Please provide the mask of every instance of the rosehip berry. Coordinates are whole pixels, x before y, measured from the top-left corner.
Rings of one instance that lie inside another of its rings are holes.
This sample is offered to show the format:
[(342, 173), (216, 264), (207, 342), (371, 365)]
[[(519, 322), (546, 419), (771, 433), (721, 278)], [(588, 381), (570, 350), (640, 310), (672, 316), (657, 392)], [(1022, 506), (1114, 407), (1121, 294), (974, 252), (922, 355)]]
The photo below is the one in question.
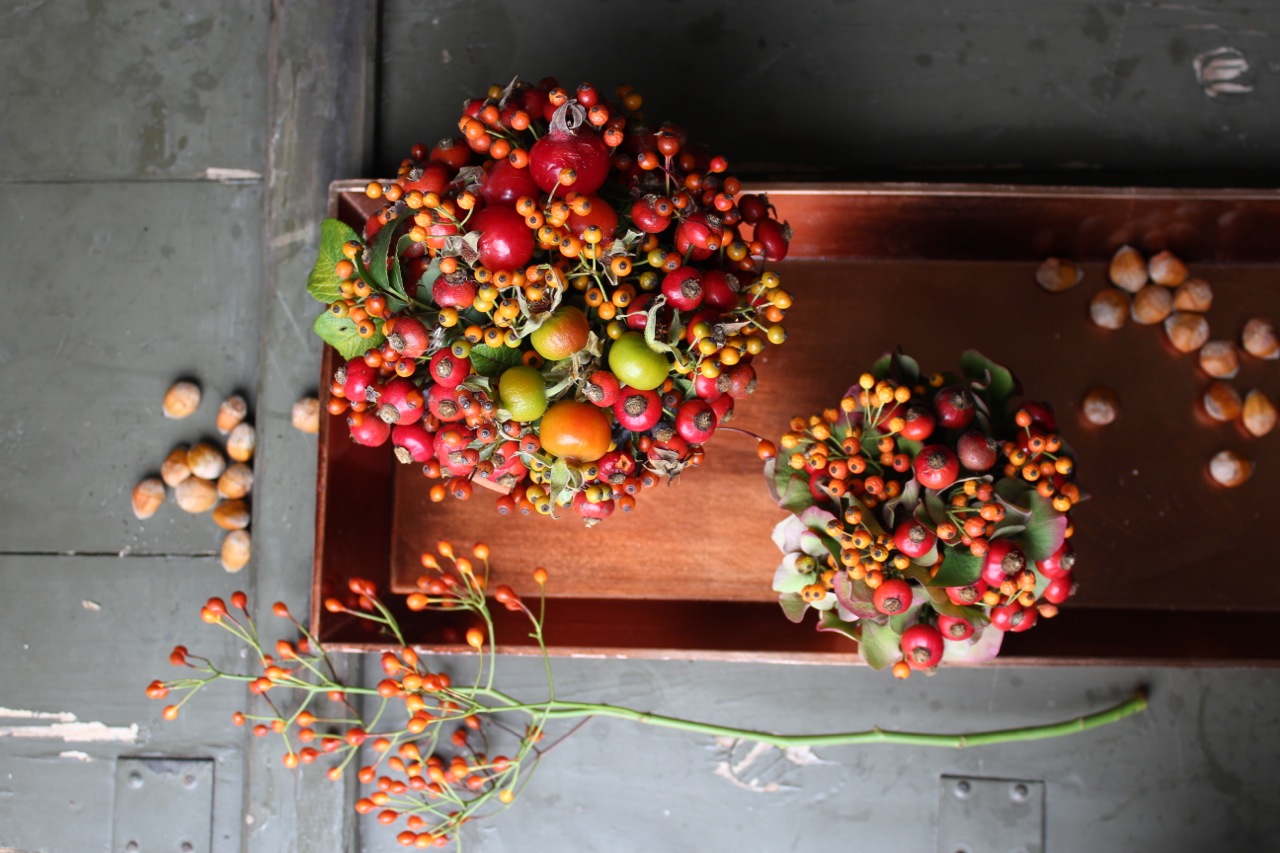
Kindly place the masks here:
[(1027, 619), (1028, 610), (1015, 602), (993, 607), (990, 612), (991, 626), (1002, 631), (1013, 631)]
[(1042, 575), (1048, 578), (1053, 579), (1069, 576), (1074, 566), (1076, 558), (1074, 552), (1070, 547), (1068, 543), (1064, 542), (1057, 551), (1044, 560), (1035, 562), (1037, 567)]
[(601, 519), (606, 518), (613, 513), (616, 507), (616, 501), (611, 498), (595, 502), (590, 501), (587, 497), (585, 492), (579, 492), (574, 495), (572, 503), (574, 509), (582, 517), (586, 519)]
[(953, 641), (964, 641), (974, 634), (974, 627), (968, 620), (943, 614), (939, 614), (937, 618), (937, 627), (945, 639)]
[(587, 377), (582, 387), (583, 394), (588, 401), (603, 408), (611, 407), (618, 399), (621, 394), (621, 387), (619, 381), (611, 371), (605, 370), (597, 370)]
[(996, 464), (997, 458), (997, 443), (989, 436), (977, 430), (964, 433), (957, 441), (957, 455), (962, 466), (971, 471), (979, 472), (986, 471)]
[(541, 193), (528, 169), (517, 167), (507, 159), (496, 162), (485, 178), (480, 188), (480, 195), (486, 205), (499, 206), (497, 205), (514, 206), (520, 197), (538, 198)]
[(657, 424), (662, 414), (662, 404), (659, 396), (654, 390), (640, 390), (632, 388), (625, 388), (613, 406), (614, 413), (620, 425), (633, 432), (642, 432), (650, 429)]
[(486, 208), (473, 214), (468, 224), (469, 231), (480, 232), (478, 247), (480, 264), (492, 270), (510, 270), (523, 268), (531, 259), (534, 249), (533, 233), (527, 226), (523, 217), (510, 207), (496, 206)]
[(1028, 567), (1025, 553), (1009, 539), (997, 539), (990, 542), (984, 561), (981, 578), (991, 586), (997, 588), (1007, 580), (1011, 580)]
[(1057, 430), (1056, 418), (1051, 406), (1045, 402), (1030, 401), (1022, 403), (1021, 408), (1031, 416), (1032, 423), (1037, 424), (1050, 433)]
[(712, 406), (703, 400), (695, 398), (684, 402), (677, 411), (675, 421), (675, 429), (683, 439), (692, 444), (704, 444), (714, 433), (717, 426), (717, 420)]
[(659, 213), (654, 204), (656, 196), (648, 195), (634, 202), (630, 211), (632, 221), (642, 232), (654, 234), (660, 233), (666, 229), (672, 221), (670, 215), (663, 215)]
[(912, 670), (928, 670), (934, 668), (941, 662), (944, 651), (943, 635), (933, 626), (918, 624), (909, 628), (903, 633), (900, 644), (906, 662)]
[(391, 440), (395, 450), (395, 455), (400, 462), (407, 464), (411, 462), (424, 463), (434, 457), (434, 440), (432, 434), (426, 430), (420, 422), (406, 424), (398, 424), (393, 427), (391, 433)]
[(350, 412), (347, 419), (350, 434), (353, 441), (363, 446), (376, 447), (386, 442), (390, 435), (391, 426), (379, 417), (369, 412)]
[(739, 299), (740, 283), (734, 274), (718, 269), (712, 269), (703, 273), (702, 285), (703, 289), (703, 303), (719, 311), (728, 311), (736, 307)]
[(789, 226), (771, 218), (765, 218), (756, 223), (753, 235), (753, 240), (761, 243), (764, 247), (764, 258), (769, 261), (781, 261), (786, 257), (792, 234)]
[(370, 366), (359, 356), (348, 361), (345, 366), (339, 369), (335, 375), (335, 381), (341, 384), (343, 389), (343, 395), (349, 402), (370, 402), (367, 391), (371, 387), (375, 387), (380, 378), (377, 369)]
[(921, 406), (909, 406), (903, 415), (904, 424), (901, 434), (904, 438), (915, 441), (923, 441), (928, 439), (933, 433), (936, 426), (936, 419), (932, 411)]
[(894, 545), (900, 552), (913, 559), (922, 557), (930, 551), (936, 541), (936, 536), (931, 530), (914, 518), (910, 518), (899, 524), (894, 530)]
[(910, 584), (904, 580), (897, 578), (893, 578), (884, 581), (875, 591), (873, 597), (873, 604), (879, 612), (891, 616), (905, 612), (911, 606), (913, 594)]
[(959, 463), (954, 453), (944, 444), (926, 445), (917, 455), (914, 461), (914, 470), (916, 478), (925, 488), (937, 491), (946, 489), (956, 481), (959, 473)]
[(415, 359), (424, 354), (430, 344), (430, 334), (425, 325), (419, 320), (413, 317), (401, 317), (396, 320), (395, 325), (387, 340), (390, 347), (404, 359)]
[(407, 378), (395, 377), (388, 381), (377, 398), (377, 415), (389, 424), (406, 424), (418, 421), (424, 413), (424, 396), (414, 383)]
[(988, 585), (983, 579), (978, 579), (972, 584), (963, 586), (949, 587), (945, 588), (948, 598), (954, 603), (961, 606), (980, 604), (984, 595), (988, 589)]
[(433, 355), (429, 364), (428, 373), (437, 383), (447, 388), (457, 388), (471, 374), (471, 363), (469, 358), (456, 356), (449, 348), (443, 348)]
[(611, 152), (601, 135), (589, 127), (584, 121), (574, 127), (569, 127), (570, 105), (566, 103), (556, 109), (552, 116), (549, 129), (529, 150), (529, 169), (535, 181), (543, 192), (550, 193), (559, 190), (566, 175), (572, 174), (572, 183), (565, 189), (584, 194), (594, 193), (606, 182), (610, 169)]
[(466, 415), (459, 403), (457, 390), (437, 384), (433, 384), (429, 387), (426, 397), (427, 406), (432, 415), (443, 422), (452, 422), (462, 420)]
[(1054, 604), (1061, 604), (1074, 594), (1076, 586), (1070, 571), (1053, 578), (1045, 588), (1042, 594), (1044, 599)]
[(738, 198), (737, 207), (743, 223), (754, 225), (768, 215), (768, 204), (766, 196), (755, 194), (746, 194)]
[(753, 367), (749, 363), (741, 362), (722, 374), (728, 377), (728, 384), (726, 392), (729, 396), (735, 399), (742, 399), (755, 392), (756, 386), (756, 374)]
[(685, 311), (693, 311), (701, 304), (703, 297), (702, 275), (695, 267), (685, 266), (665, 275), (661, 285), (661, 291), (666, 296), (668, 303), (678, 310)]
[(470, 278), (467, 273), (460, 270), (440, 277), (435, 281), (432, 290), (432, 299), (439, 307), (463, 310), (471, 307), (477, 294), (478, 286), (474, 279)]
[(727, 424), (732, 418), (735, 404), (733, 396), (725, 394), (717, 398), (709, 401), (716, 416), (718, 425)]
[(954, 385), (941, 389), (934, 398), (934, 408), (939, 421), (944, 427), (952, 429), (962, 429), (970, 424), (974, 418), (975, 410), (974, 403), (968, 390), (958, 385)]
[(696, 396), (708, 402), (713, 402), (726, 393), (728, 380), (726, 377), (726, 389), (720, 389), (719, 384), (720, 377), (711, 378), (699, 373), (694, 377), (693, 389)]

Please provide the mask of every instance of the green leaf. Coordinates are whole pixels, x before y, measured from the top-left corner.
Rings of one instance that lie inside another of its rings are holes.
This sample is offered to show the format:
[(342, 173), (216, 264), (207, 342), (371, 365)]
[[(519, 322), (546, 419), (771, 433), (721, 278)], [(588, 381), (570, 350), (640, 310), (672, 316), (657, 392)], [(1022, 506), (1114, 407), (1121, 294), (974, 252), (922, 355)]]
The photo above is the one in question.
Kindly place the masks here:
[(326, 304), (334, 302), (341, 297), (339, 286), (341, 281), (335, 271), (336, 265), (345, 258), (343, 248), (346, 242), (359, 239), (357, 234), (351, 227), (337, 219), (327, 218), (321, 223), (321, 241), (316, 261), (308, 276), (307, 283), (308, 293), (317, 300)]
[(797, 473), (787, 465), (777, 465), (775, 471), (775, 485), (778, 495), (778, 502), (780, 507), (798, 516), (805, 509), (815, 504), (806, 479)]
[(369, 273), (378, 289), (385, 291), (390, 288), (388, 262), (390, 258), (391, 247), (400, 226), (409, 215), (408, 211), (383, 226), (379, 231), (370, 252), (370, 260)]
[(973, 583), (981, 576), (983, 561), (962, 545), (945, 548), (945, 557), (936, 575), (927, 584), (936, 587), (965, 586)]
[(407, 302), (408, 298), (404, 285), (402, 264), (400, 259), (404, 251), (416, 242), (406, 234), (398, 239), (395, 256), (389, 268), (389, 290)]
[(881, 617), (880, 613), (876, 610), (872, 601), (874, 593), (864, 582), (850, 578), (846, 572), (838, 572), (833, 579), (833, 591), (838, 602), (842, 608), (852, 616), (871, 619)]
[(318, 336), (328, 344), (336, 349), (344, 359), (350, 359), (362, 354), (371, 348), (380, 346), (385, 339), (379, 331), (369, 338), (360, 337), (356, 330), (356, 324), (348, 317), (338, 317), (326, 310), (316, 318), (313, 329)]
[(835, 610), (827, 610), (821, 614), (817, 627), (817, 631), (838, 633), (857, 642), (860, 638), (861, 633), (860, 622), (849, 622), (842, 619)]
[(1025, 505), (1021, 499), (1028, 493), (1034, 490), (1030, 483), (1020, 478), (1003, 478), (995, 483), (995, 494), (1009, 505), (1025, 513)]
[(794, 623), (799, 623), (803, 621), (804, 615), (807, 608), (807, 603), (802, 599), (798, 593), (785, 593), (780, 596), (779, 601), (784, 614), (788, 620)]
[(492, 347), (482, 344), (475, 344), (470, 351), (470, 358), (473, 370), (483, 376), (496, 377), (508, 368), (521, 362), (521, 352), (517, 349), (504, 346), (498, 347)]
[(1060, 548), (1064, 540), (1067, 520), (1064, 515), (1053, 509), (1051, 500), (1033, 492), (1030, 496), (1030, 508), (1031, 514), (1024, 532), (1016, 540), (1029, 560), (1036, 561), (1045, 560)]
[(884, 508), (884, 515), (887, 526), (892, 529), (907, 518), (913, 517), (920, 499), (920, 485), (914, 477), (906, 483), (898, 496), (886, 502)]
[(871, 621), (863, 621), (860, 625), (860, 641), (859, 652), (868, 665), (877, 670), (890, 666), (900, 658), (900, 634), (888, 625), (881, 625)]
[(998, 407), (1018, 390), (1018, 382), (1008, 369), (992, 361), (975, 350), (969, 350), (961, 355), (961, 365), (967, 378), (974, 382), (975, 390), (984, 391), (987, 399)]
[(428, 303), (432, 301), (434, 285), (441, 274), (440, 267), (441, 257), (436, 257), (431, 260), (419, 281), (414, 296), (415, 300), (421, 303)]

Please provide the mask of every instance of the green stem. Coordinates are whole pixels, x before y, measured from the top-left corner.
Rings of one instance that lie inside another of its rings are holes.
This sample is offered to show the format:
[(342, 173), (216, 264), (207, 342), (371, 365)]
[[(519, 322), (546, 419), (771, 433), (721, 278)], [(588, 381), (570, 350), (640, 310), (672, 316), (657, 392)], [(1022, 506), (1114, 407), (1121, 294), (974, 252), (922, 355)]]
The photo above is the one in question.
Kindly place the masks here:
[(1041, 725), (966, 734), (935, 734), (884, 730), (877, 727), (864, 731), (817, 735), (783, 735), (698, 722), (638, 711), (628, 708), (603, 704), (551, 701), (545, 706), (550, 719), (608, 716), (671, 729), (758, 742), (781, 748), (804, 746), (813, 747), (883, 743), (936, 747), (960, 748), (1052, 738), (1077, 733), (1113, 723), (1144, 710), (1148, 706), (1145, 692), (1140, 691), (1129, 699), (1108, 709), (1066, 721)]

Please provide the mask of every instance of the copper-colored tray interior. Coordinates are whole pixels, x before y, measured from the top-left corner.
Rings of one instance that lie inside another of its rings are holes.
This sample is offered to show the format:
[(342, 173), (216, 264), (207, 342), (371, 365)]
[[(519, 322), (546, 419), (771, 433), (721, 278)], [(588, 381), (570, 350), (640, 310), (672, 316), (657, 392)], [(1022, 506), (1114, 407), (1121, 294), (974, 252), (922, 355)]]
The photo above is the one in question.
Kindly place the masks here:
[[(1094, 497), (1076, 510), (1079, 592), (1060, 617), (1007, 640), (1002, 662), (1118, 660), (1268, 661), (1276, 657), (1263, 640), (1280, 610), (1280, 575), (1265, 569), (1280, 453), (1273, 438), (1252, 439), (1233, 426), (1209, 423), (1196, 408), (1206, 381), (1191, 356), (1173, 352), (1157, 326), (1101, 331), (1087, 320), (1088, 298), (1106, 282), (1105, 260), (1121, 243), (1179, 252), (1216, 290), (1209, 318), (1215, 337), (1234, 338), (1248, 316), (1280, 317), (1280, 247), (1271, 239), (1280, 223), (1280, 196), (1272, 193), (881, 186), (775, 188), (770, 197), (798, 234), (780, 274), (796, 301), (787, 318), (789, 341), (757, 358), (760, 391), (740, 404), (732, 425), (776, 439), (791, 417), (829, 407), (876, 356), (899, 345), (929, 369), (954, 369), (961, 351), (973, 347), (1013, 369), (1029, 393), (1056, 404), (1061, 430), (1080, 458), (1079, 481)], [(495, 579), (531, 595), (530, 570), (540, 564), (551, 571), (548, 637), (556, 653), (835, 661), (853, 658), (851, 642), (783, 619), (769, 584), (780, 556), (769, 535), (784, 513), (770, 500), (751, 439), (723, 433), (707, 445), (706, 465), (641, 495), (635, 511), (588, 530), (573, 518), (499, 517), (483, 489), (467, 502), (431, 503), (418, 466), (396, 466), (387, 451), (354, 447), (340, 424), (322, 431), (315, 599), (358, 574), (402, 592), (413, 590), (421, 553), (443, 537), (462, 545), (484, 540), (493, 550)], [(1033, 281), (1037, 263), (1051, 253), (1086, 261), (1084, 282), (1065, 294), (1045, 294)], [(1213, 485), (1204, 474), (1207, 458), (1229, 446), (1257, 461), (1254, 479), (1231, 492)], [(1113, 386), (1121, 396), (1123, 417), (1107, 429), (1089, 428), (1078, 419), (1078, 401), (1094, 385)], [(364, 647), (381, 643), (355, 623), (313, 608), (318, 635), (329, 644)], [(411, 638), (429, 648), (455, 645), (462, 622), (432, 614), (410, 617)], [(1245, 359), (1236, 387), (1280, 391), (1280, 363)], [(356, 223), (368, 208), (356, 181), (334, 187), (336, 213)], [(506, 632), (510, 651), (532, 651), (518, 625)], [(1248, 580), (1223, 582), (1239, 570)]]

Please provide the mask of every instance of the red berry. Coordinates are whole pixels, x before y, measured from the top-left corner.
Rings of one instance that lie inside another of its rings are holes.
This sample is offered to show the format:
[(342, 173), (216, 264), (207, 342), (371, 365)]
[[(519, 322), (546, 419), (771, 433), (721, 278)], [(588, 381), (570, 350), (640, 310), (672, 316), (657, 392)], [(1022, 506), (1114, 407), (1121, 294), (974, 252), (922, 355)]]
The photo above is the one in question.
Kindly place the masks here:
[(413, 165), (407, 174), (403, 187), (405, 192), (416, 190), (423, 193), (443, 193), (447, 187), (452, 176), (450, 168), (441, 162), (430, 162), (424, 165)]
[(738, 305), (740, 283), (734, 274), (718, 269), (704, 271), (702, 283), (703, 291), (703, 304), (722, 312), (731, 310)]
[(994, 466), (997, 460), (997, 443), (989, 436), (979, 431), (974, 430), (964, 433), (957, 441), (957, 455), (960, 462), (967, 470), (978, 472), (985, 471)]
[(692, 266), (683, 266), (664, 276), (661, 287), (662, 292), (673, 307), (682, 311), (693, 311), (701, 304), (703, 297), (702, 277), (700, 272)]
[(769, 261), (782, 261), (786, 256), (791, 236), (791, 231), (790, 227), (771, 218), (764, 218), (756, 224), (753, 236), (754, 240), (764, 244), (764, 258)]
[(920, 406), (910, 406), (902, 416), (904, 420), (904, 426), (901, 432), (901, 436), (914, 441), (925, 441), (932, 435), (936, 425), (936, 419), (932, 411)]
[(911, 606), (913, 594), (910, 584), (904, 580), (897, 578), (892, 578), (884, 581), (876, 589), (873, 596), (873, 604), (878, 611), (887, 615), (896, 615), (904, 612)]
[(348, 361), (335, 375), (335, 380), (342, 384), (344, 398), (351, 402), (369, 402), (368, 388), (376, 388), (379, 378), (378, 370), (370, 366), (359, 356)]
[(957, 385), (941, 389), (934, 398), (934, 407), (939, 421), (944, 427), (952, 429), (962, 429), (972, 422), (975, 412), (974, 404), (971, 396), (967, 390), (961, 386)]
[(595, 405), (605, 408), (613, 406), (621, 394), (621, 386), (615, 375), (610, 371), (601, 369), (594, 372), (583, 382), (582, 391), (587, 400)]
[(424, 413), (424, 395), (409, 378), (396, 377), (389, 380), (383, 388), (377, 399), (377, 415), (389, 424), (404, 424), (419, 421)]
[(479, 258), (480, 263), (491, 270), (513, 270), (523, 268), (532, 257), (534, 249), (533, 233), (527, 226), (523, 217), (512, 208), (500, 206), (486, 208), (475, 213), (468, 222), (468, 231), (481, 233), (478, 244)]
[(391, 428), (389, 424), (379, 417), (368, 412), (351, 412), (348, 416), (348, 426), (352, 440), (361, 445), (375, 447), (385, 443), (390, 436)]
[[(545, 192), (550, 193), (560, 188), (562, 177), (566, 172), (573, 173), (574, 179), (562, 192), (570, 190), (585, 194), (595, 193), (605, 182), (609, 173), (611, 152), (601, 135), (589, 127), (584, 120), (571, 118), (571, 106), (567, 103), (555, 109), (548, 130), (529, 150), (529, 169), (537, 185)], [(573, 128), (568, 123), (575, 120)]]
[(980, 604), (984, 595), (988, 589), (988, 585), (983, 579), (978, 579), (972, 584), (964, 586), (949, 587), (945, 588), (949, 599), (954, 603), (961, 606), (966, 606)]
[(737, 201), (737, 207), (743, 222), (750, 225), (755, 224), (768, 215), (768, 204), (766, 196), (754, 194), (747, 194), (739, 197)]
[(924, 488), (935, 490), (944, 490), (955, 482), (959, 473), (959, 463), (954, 453), (946, 445), (934, 444), (923, 447), (914, 459), (914, 470), (916, 478)]
[(934, 627), (922, 624), (918, 624), (909, 628), (903, 633), (900, 644), (904, 658), (909, 667), (914, 670), (926, 670), (934, 668), (941, 662), (944, 651), (943, 635)]
[(680, 405), (676, 413), (675, 424), (676, 431), (683, 439), (692, 444), (702, 444), (713, 435), (718, 424), (714, 411), (706, 401), (694, 398), (686, 401)]
[(432, 300), (440, 307), (449, 307), (463, 310), (471, 307), (477, 294), (478, 284), (464, 272), (458, 271), (453, 273), (439, 277), (435, 282), (432, 289)]
[(1036, 565), (1042, 575), (1052, 579), (1069, 575), (1073, 568), (1076, 560), (1075, 553), (1065, 541), (1060, 548), (1043, 561), (1037, 561)]
[(601, 519), (606, 518), (613, 513), (616, 507), (616, 501), (610, 498), (597, 502), (593, 502), (587, 499), (585, 492), (579, 492), (574, 495), (572, 503), (573, 507), (584, 519)]
[(596, 226), (600, 229), (606, 241), (610, 241), (618, 229), (618, 215), (612, 206), (605, 200), (593, 195), (587, 195), (584, 199), (590, 203), (590, 210), (584, 214), (572, 212), (566, 221), (566, 225), (574, 236), (581, 237), (588, 227)]
[(672, 220), (670, 215), (663, 215), (658, 212), (654, 204), (655, 196), (647, 195), (635, 201), (631, 206), (630, 215), (633, 223), (640, 231), (653, 234), (660, 233), (666, 229)]
[(443, 422), (461, 421), (466, 415), (459, 402), (459, 398), (456, 390), (439, 384), (433, 384), (428, 388), (426, 399), (428, 410), (438, 419)]
[(945, 639), (955, 641), (961, 641), (969, 638), (974, 632), (974, 627), (968, 620), (943, 614), (939, 614), (937, 618), (937, 627)]
[(902, 522), (894, 530), (894, 544), (896, 549), (910, 558), (919, 558), (928, 553), (936, 541), (936, 536), (931, 530), (914, 518)]
[(633, 432), (644, 432), (657, 424), (662, 414), (662, 404), (659, 396), (654, 390), (640, 390), (632, 388), (625, 388), (613, 407), (614, 415), (623, 427)]
[(1055, 415), (1051, 406), (1046, 402), (1029, 401), (1021, 404), (1021, 408), (1029, 413), (1033, 423), (1038, 425), (1048, 432), (1055, 432), (1057, 427)]
[(540, 198), (541, 191), (534, 181), (528, 168), (517, 167), (508, 160), (504, 159), (496, 162), (485, 178), (480, 187), (479, 194), (487, 206), (513, 206), (520, 197)]
[(462, 384), (471, 373), (471, 363), (469, 358), (456, 356), (449, 348), (438, 350), (429, 362), (428, 373), (437, 383), (448, 388), (455, 388)]
[(419, 422), (405, 424), (398, 424), (393, 427), (391, 433), (391, 442), (396, 449), (395, 454), (399, 461), (406, 464), (411, 462), (424, 463), (430, 460), (434, 454), (434, 442), (432, 434)]
[(1027, 567), (1028, 562), (1023, 551), (1009, 539), (996, 539), (990, 542), (984, 561), (981, 578), (993, 587), (998, 587), (1007, 580), (1012, 580)]
[(1044, 599), (1054, 604), (1063, 604), (1075, 591), (1075, 584), (1070, 571), (1053, 578), (1045, 588), (1042, 594)]
[(405, 359), (416, 359), (425, 353), (430, 343), (430, 333), (421, 321), (413, 317), (402, 317), (397, 319), (390, 335), (388, 335), (387, 342), (393, 350)]

